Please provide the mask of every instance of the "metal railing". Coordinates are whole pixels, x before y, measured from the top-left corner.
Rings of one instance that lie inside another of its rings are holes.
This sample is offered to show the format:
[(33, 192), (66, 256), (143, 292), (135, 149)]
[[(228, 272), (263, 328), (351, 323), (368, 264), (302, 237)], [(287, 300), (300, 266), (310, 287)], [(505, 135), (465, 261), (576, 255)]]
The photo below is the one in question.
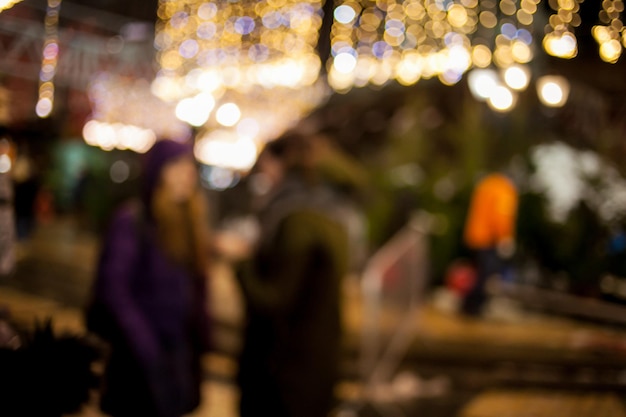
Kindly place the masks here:
[(392, 383), (394, 375), (410, 347), (416, 333), (418, 308), (422, 299), (428, 278), (429, 261), (427, 235), (428, 226), (424, 216), (417, 215), (372, 256), (367, 263), (361, 276), (362, 322), (359, 358), (359, 375), (361, 387), (360, 394), (356, 404), (346, 407), (340, 415), (358, 415), (358, 410), (367, 403), (374, 406), (381, 415), (398, 415), (398, 410), (390, 411), (389, 407), (380, 404), (393, 397)]

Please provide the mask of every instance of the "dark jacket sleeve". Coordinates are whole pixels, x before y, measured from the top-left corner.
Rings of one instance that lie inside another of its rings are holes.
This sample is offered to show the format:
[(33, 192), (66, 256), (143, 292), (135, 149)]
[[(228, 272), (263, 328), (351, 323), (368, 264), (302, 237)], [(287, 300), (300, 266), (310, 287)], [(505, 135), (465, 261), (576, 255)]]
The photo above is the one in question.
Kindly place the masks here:
[(312, 224), (307, 221), (306, 215), (298, 214), (292, 214), (284, 219), (279, 226), (275, 239), (266, 253), (262, 254), (267, 267), (262, 270), (259, 266), (259, 258), (241, 264), (237, 271), (244, 295), (250, 308), (259, 312), (270, 314), (281, 314), (288, 310), (295, 301), (303, 279), (306, 275), (304, 270), (309, 264), (308, 260), (314, 240), (314, 235), (311, 230)]
[(140, 240), (138, 227), (132, 212), (120, 212), (114, 218), (104, 245), (98, 273), (97, 296), (100, 302), (105, 305), (131, 350), (136, 356), (147, 372), (152, 372), (159, 362), (161, 351), (157, 338), (147, 319), (137, 305), (132, 295), (131, 287), (133, 276), (137, 270), (137, 264), (140, 254)]

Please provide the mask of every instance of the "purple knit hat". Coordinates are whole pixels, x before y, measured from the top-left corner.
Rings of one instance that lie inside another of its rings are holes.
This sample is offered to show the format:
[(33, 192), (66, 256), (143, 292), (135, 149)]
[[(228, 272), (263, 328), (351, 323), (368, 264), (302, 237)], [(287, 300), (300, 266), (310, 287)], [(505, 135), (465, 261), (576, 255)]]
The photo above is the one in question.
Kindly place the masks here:
[(143, 189), (144, 202), (148, 204), (148, 206), (154, 190), (158, 184), (161, 173), (165, 165), (169, 162), (183, 156), (193, 157), (193, 150), (191, 145), (186, 143), (182, 143), (167, 139), (158, 141), (155, 144), (146, 154), (143, 163), (144, 174)]

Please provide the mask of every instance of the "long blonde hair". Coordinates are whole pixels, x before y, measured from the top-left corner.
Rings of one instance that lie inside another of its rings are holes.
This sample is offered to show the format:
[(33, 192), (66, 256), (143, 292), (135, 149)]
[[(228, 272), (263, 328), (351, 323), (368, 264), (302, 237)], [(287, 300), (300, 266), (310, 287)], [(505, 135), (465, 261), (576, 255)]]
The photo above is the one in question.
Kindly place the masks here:
[(209, 260), (209, 215), (208, 204), (205, 196), (199, 188), (188, 201), (177, 203), (172, 201), (168, 194), (168, 188), (158, 185), (152, 197), (151, 209), (157, 230), (157, 241), (164, 251), (173, 261), (186, 267), (192, 272), (204, 275), (207, 271)]

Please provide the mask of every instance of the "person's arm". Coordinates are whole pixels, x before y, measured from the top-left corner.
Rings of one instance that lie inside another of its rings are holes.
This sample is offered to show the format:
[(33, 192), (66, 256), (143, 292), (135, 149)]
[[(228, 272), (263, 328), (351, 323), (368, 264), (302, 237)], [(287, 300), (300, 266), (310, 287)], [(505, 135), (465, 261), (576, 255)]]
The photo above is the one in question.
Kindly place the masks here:
[(131, 291), (132, 281), (136, 272), (141, 250), (140, 245), (140, 230), (132, 214), (128, 212), (122, 212), (115, 217), (110, 227), (106, 240), (99, 267), (99, 278), (96, 290), (99, 300), (106, 306), (122, 335), (137, 358), (147, 371), (157, 365), (161, 355), (160, 348), (157, 338), (147, 320), (136, 304)]
[(237, 275), (240, 281), (244, 295), (250, 307), (254, 310), (268, 314), (279, 314), (288, 310), (297, 297), (297, 293), (305, 276), (314, 242), (314, 232), (307, 213), (301, 213), (291, 215), (284, 219), (279, 226), (270, 256), (270, 270), (266, 272), (267, 276), (261, 276), (254, 260), (246, 261), (239, 266)]

